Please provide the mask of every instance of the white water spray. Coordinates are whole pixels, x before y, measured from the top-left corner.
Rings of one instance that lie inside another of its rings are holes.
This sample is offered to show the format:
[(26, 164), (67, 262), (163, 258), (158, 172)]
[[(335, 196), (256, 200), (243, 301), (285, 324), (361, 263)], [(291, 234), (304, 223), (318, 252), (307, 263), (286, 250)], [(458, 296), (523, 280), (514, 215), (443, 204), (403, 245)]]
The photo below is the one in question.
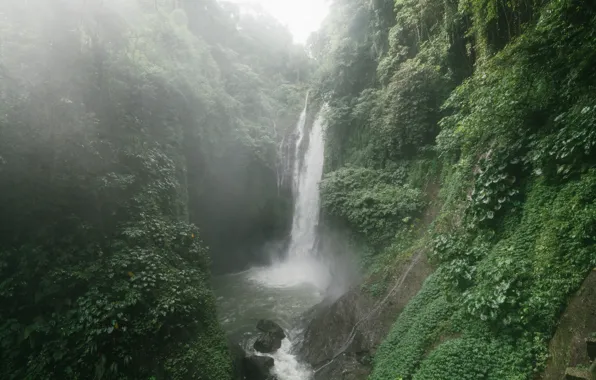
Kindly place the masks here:
[(299, 191), (300, 170), (301, 166), (301, 148), (305, 133), (306, 125), (306, 119), (308, 107), (309, 93), (307, 93), (304, 107), (300, 115), (296, 130), (297, 133), (294, 151), (293, 168), (292, 172), (293, 176), (293, 187), (295, 196)]
[[(317, 117), (306, 139), (307, 132), (306, 119), (308, 104), (308, 94), (305, 105), (297, 124), (297, 135), (295, 149), (293, 169), (293, 177), (295, 200), (295, 204), (289, 249), (285, 258), (273, 263), (270, 267), (262, 268), (254, 273), (253, 280), (269, 287), (294, 287), (301, 284), (312, 284), (322, 292), (328, 285), (330, 276), (327, 267), (322, 262), (316, 250), (320, 203), (319, 186), (323, 171), (324, 155), (324, 119), (321, 112)], [(305, 153), (301, 160), (301, 152)], [(303, 144), (308, 144), (304, 150)]]
[(287, 338), (282, 341), (281, 347), (274, 353), (265, 355), (273, 358), (275, 363), (272, 372), (281, 380), (307, 380), (311, 379), (313, 373), (309, 366), (303, 363), (300, 363), (297, 358), (292, 352), (292, 343)]
[[(308, 106), (308, 94), (305, 107), (301, 114), (298, 122), (292, 175), (295, 204), (289, 249), (285, 258), (265, 268), (252, 268), (250, 275), (251, 280), (267, 288), (281, 288), (294, 289), (301, 286), (307, 286), (312, 292), (313, 305), (320, 301), (329, 281), (329, 272), (317, 253), (317, 230), (320, 206), (319, 185), (323, 172), (324, 154), (324, 120), (321, 112), (317, 117), (306, 139), (307, 129), (306, 122)], [(284, 339), (281, 348), (271, 355), (275, 361), (274, 372), (280, 380), (307, 380), (312, 378), (313, 371), (306, 365), (299, 362), (296, 356), (292, 351), (292, 344), (289, 339)]]
[[(291, 240), (288, 253), (289, 259), (298, 258), (302, 258), (308, 256), (315, 256), (316, 231), (319, 219), (320, 198), (319, 193), (319, 183), (322, 177), (324, 157), (323, 119), (319, 114), (309, 135), (308, 147), (302, 164), (296, 159), (294, 169), (294, 175), (297, 184), (296, 199), (291, 235)], [(301, 135), (296, 146), (296, 151), (299, 152), (302, 138)]]

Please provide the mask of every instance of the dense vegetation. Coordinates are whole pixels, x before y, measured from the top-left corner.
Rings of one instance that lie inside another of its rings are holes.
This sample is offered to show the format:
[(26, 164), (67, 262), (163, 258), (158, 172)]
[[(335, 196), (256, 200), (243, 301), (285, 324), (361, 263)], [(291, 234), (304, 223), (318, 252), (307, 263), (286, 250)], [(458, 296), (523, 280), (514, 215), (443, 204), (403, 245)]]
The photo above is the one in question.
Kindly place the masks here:
[[(337, 0), (322, 30), (310, 39), (310, 49), (319, 63), (317, 92), (329, 105), (326, 150), (326, 174), (322, 186), (323, 211), (329, 220), (349, 226), (363, 243), (370, 247), (365, 262), (371, 272), (386, 272), (399, 256), (411, 254), (411, 247), (426, 247), (437, 270), (396, 321), (391, 332), (376, 354), (371, 380), (422, 379), (529, 379), (544, 367), (547, 344), (569, 295), (579, 287), (589, 270), (596, 265), (596, 71), (596, 4), (586, 0), (519, 1), (479, 0), (425, 1), (411, 0)], [(441, 208), (430, 227), (423, 210)], [(374, 274), (371, 289), (378, 290), (388, 278)]]
[(0, 369), (2, 379), (189, 379), (222, 380), (230, 378), (230, 361), (215, 313), (215, 303), (210, 286), (210, 254), (220, 270), (225, 263), (243, 261), (227, 259), (239, 246), (250, 247), (284, 232), (289, 205), (287, 194), (278, 190), (276, 174), (278, 144), (299, 113), (311, 64), (302, 49), (292, 45), (290, 33), (261, 11), (243, 12), (236, 6), (211, 0), (179, 1), (32, 1), (0, 2)]
[(398, 318), (375, 357), (371, 380), (421, 379), (529, 379), (544, 368), (547, 344), (568, 297), (596, 264), (596, 4), (589, 0), (333, 0), (331, 15), (309, 42), (309, 56), (292, 42), (288, 31), (264, 12), (214, 0), (60, 0), (0, 1), (0, 373), (7, 379), (229, 379), (232, 369), (224, 338), (216, 319), (209, 272), (235, 269), (252, 260), (251, 249), (284, 235), (291, 218), (290, 183), (280, 181), (279, 147), (300, 114), (308, 83), (314, 83), (315, 104), (326, 103), (326, 173), (320, 189), (325, 222), (348, 229), (363, 250), (363, 264), (371, 274), (373, 296), (382, 295), (394, 263), (425, 248), (437, 270)]

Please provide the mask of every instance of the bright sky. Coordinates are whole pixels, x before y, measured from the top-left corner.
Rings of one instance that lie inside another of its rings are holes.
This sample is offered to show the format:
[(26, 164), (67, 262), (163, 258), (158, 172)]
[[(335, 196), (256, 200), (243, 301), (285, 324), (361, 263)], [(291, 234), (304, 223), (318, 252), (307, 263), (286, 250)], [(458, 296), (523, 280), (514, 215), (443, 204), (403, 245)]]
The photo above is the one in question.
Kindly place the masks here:
[(267, 11), (279, 20), (282, 24), (286, 25), (294, 36), (294, 41), (298, 43), (304, 43), (310, 34), (318, 29), (328, 12), (328, 0), (231, 0), (240, 3), (246, 3), (253, 2), (261, 4)]

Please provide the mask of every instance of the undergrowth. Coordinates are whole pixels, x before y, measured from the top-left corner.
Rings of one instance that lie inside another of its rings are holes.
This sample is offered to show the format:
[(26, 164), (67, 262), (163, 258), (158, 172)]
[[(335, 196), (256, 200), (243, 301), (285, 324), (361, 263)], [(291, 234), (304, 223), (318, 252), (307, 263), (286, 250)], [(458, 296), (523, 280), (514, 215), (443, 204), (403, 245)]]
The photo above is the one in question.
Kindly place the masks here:
[[(587, 0), (527, 1), (464, 0), (444, 2), (390, 1), (396, 16), (392, 23), (380, 18), (379, 0), (366, 8), (338, 1), (337, 24), (327, 26), (342, 37), (325, 41), (334, 48), (327, 54), (321, 89), (327, 96), (329, 107), (326, 147), (326, 176), (322, 185), (323, 212), (344, 222), (370, 247), (365, 261), (369, 276), (366, 288), (378, 297), (388, 290), (388, 282), (417, 248), (428, 251), (436, 271), (397, 319), (389, 335), (377, 351), (370, 380), (530, 379), (544, 369), (547, 345), (567, 301), (596, 263), (596, 101), (593, 93), (596, 88), (596, 3)], [(370, 64), (370, 42), (381, 24), (387, 29), (387, 46), (375, 46), (376, 64)], [(438, 181), (441, 212), (431, 214), (426, 193), (435, 192)], [(346, 25), (340, 13), (359, 14), (363, 25)], [(431, 228), (424, 238), (415, 232), (421, 224)]]
[(596, 225), (596, 206), (592, 201), (596, 196), (596, 170), (591, 170), (579, 179), (563, 185), (549, 185), (545, 179), (538, 179), (530, 186), (520, 222), (503, 233), (503, 237), (483, 244), (474, 239), (467, 244), (458, 240), (442, 249), (463, 252), (481, 251), (466, 266), (471, 276), (465, 286), (450, 267), (463, 264), (457, 253), (452, 260), (439, 266), (439, 270), (427, 280), (423, 288), (398, 318), (389, 335), (378, 350), (371, 380), (408, 379), (526, 379), (543, 369), (547, 339), (552, 333), (568, 294), (579, 287), (586, 274), (596, 262), (593, 241), (593, 230)]
[[(595, 86), (595, 76), (585, 68), (586, 61), (594, 62), (595, 30), (586, 28), (582, 22), (595, 19), (595, 8), (582, 1), (547, 2), (537, 23), (499, 53), (479, 65), (475, 74), (452, 93), (443, 108), (449, 115), (442, 120), (437, 149), (445, 161), (440, 196), (444, 206), (432, 229), (431, 259), (438, 269), (396, 321), (389, 335), (377, 351), (370, 380), (419, 379), (529, 379), (543, 371), (547, 357), (547, 345), (568, 298), (580, 285), (596, 262), (596, 153), (595, 146), (596, 110), (593, 96), (586, 93)], [(570, 55), (577, 57), (576, 65), (570, 65)]]

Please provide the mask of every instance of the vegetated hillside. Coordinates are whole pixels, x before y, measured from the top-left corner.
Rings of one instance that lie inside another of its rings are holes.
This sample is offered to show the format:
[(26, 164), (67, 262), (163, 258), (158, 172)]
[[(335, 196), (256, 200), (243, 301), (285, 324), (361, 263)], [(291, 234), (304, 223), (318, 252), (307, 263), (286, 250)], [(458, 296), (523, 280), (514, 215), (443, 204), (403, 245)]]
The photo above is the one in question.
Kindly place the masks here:
[(300, 111), (304, 90), (298, 79), (308, 76), (309, 60), (289, 42), (289, 33), (266, 15), (254, 12), (246, 17), (239, 9), (212, 1), (35, 1), (0, 1), (0, 369), (2, 379), (189, 379), (220, 380), (231, 378), (231, 365), (215, 311), (215, 301), (210, 286), (209, 255), (222, 259), (202, 242), (227, 241), (230, 233), (238, 244), (249, 244), (247, 236), (261, 238), (284, 209), (276, 184), (277, 144), (286, 126), (291, 127)]
[[(356, 240), (366, 247), (363, 262), (370, 274), (365, 290), (380, 295), (387, 291), (390, 265), (413, 248), (425, 246), (436, 269), (419, 293), (395, 320), (392, 330), (375, 353), (371, 380), (420, 379), (529, 379), (543, 370), (549, 341), (569, 297), (596, 264), (596, 78), (596, 3), (585, 0), (522, 1), (476, 0), (430, 1), (407, 0), (385, 1), (337, 0), (322, 30), (310, 40), (311, 50), (320, 63), (318, 93), (329, 105), (326, 150), (326, 174), (321, 187), (323, 209), (327, 220), (350, 227)], [(418, 227), (424, 224), (421, 212), (428, 207), (425, 187), (440, 182), (439, 203), (441, 210), (427, 233), (420, 235)]]

